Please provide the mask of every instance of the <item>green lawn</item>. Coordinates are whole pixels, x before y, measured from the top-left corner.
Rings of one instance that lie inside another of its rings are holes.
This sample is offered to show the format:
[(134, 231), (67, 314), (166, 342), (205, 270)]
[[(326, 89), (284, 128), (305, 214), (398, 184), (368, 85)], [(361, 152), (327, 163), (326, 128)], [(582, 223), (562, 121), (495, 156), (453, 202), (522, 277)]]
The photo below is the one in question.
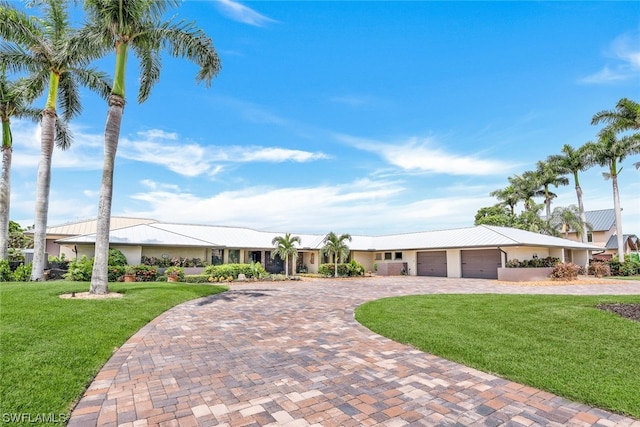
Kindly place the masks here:
[[(224, 291), (224, 287), (208, 285), (195, 285), (160, 283), (109, 284), (110, 291), (124, 293), (124, 298), (95, 300), (62, 299), (58, 296), (64, 293), (89, 291), (89, 283), (67, 282), (49, 282), (45, 283), (0, 283), (0, 412), (3, 424), (11, 414), (30, 414), (32, 420), (40, 414), (56, 414), (57, 419), (64, 421), (73, 405), (114, 351), (143, 326), (163, 312), (181, 302)], [(22, 424), (32, 425), (27, 418)]]
[(409, 344), (423, 351), (521, 383), (537, 387), (573, 400), (634, 417), (640, 419), (640, 322), (629, 320), (595, 308), (601, 302), (640, 303), (640, 296), (455, 295), (427, 295), (390, 298), (370, 302), (357, 308), (356, 319), (371, 330), (399, 342)]

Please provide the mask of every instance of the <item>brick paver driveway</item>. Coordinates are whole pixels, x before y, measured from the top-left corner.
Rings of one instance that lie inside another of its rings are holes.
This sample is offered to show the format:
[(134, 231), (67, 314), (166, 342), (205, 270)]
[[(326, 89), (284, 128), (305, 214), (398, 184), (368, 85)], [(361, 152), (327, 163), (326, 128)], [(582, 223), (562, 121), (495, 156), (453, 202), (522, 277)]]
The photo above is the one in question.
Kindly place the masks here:
[(640, 426), (640, 422), (571, 402), (540, 390), (524, 386), (421, 352), (379, 336), (358, 324), (353, 317), (354, 308), (365, 301), (392, 295), (427, 293), (507, 293), (640, 294), (640, 283), (538, 287), (520, 287), (481, 280), (397, 277), (348, 280), (234, 285), (229, 292), (183, 304), (167, 312), (142, 329), (115, 353), (96, 378), (73, 412), (68, 426), (143, 426), (250, 425), (319, 426), (486, 425), (490, 426), (571, 425), (627, 425)]

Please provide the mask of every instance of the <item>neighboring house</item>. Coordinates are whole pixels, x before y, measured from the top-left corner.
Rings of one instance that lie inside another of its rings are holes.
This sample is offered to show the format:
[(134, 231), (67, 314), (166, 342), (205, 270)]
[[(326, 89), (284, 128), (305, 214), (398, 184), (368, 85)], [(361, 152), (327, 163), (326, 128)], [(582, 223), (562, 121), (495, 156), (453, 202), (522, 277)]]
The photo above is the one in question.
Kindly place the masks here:
[[(602, 251), (594, 251), (592, 255), (594, 259), (609, 259), (613, 256), (618, 254), (615, 214), (615, 209), (603, 209), (605, 210), (585, 211), (586, 223), (590, 225), (591, 229), (587, 231), (587, 242), (594, 245), (602, 247)], [(624, 249), (624, 254), (638, 253), (638, 237), (633, 234), (623, 235)], [(571, 230), (568, 235), (568, 239), (581, 241), (575, 230)]]
[[(351, 251), (349, 258), (355, 260), (364, 266), (367, 271), (377, 270), (379, 274), (401, 274), (444, 277), (497, 278), (497, 269), (512, 259), (524, 260), (534, 258), (556, 257), (564, 261), (570, 261), (586, 266), (590, 257), (590, 251), (601, 251), (602, 247), (510, 228), (483, 225), (458, 229), (379, 236), (352, 235), (352, 241), (347, 243)], [(141, 223), (110, 230), (110, 246), (123, 252), (129, 264), (139, 264), (143, 256), (167, 258), (180, 257), (204, 259), (211, 264), (260, 262), (269, 272), (280, 272), (284, 270), (283, 260), (271, 258), (272, 238), (285, 234), (236, 227), (178, 224), (141, 220)], [(325, 235), (291, 233), (300, 237), (302, 243), (299, 247), (296, 272), (303, 268), (310, 273), (317, 272), (320, 264), (330, 261), (323, 258), (320, 253)], [(68, 257), (94, 256), (95, 232), (60, 239), (56, 241)]]
[[(50, 256), (59, 256), (66, 251), (61, 251), (61, 247), (56, 241), (64, 238), (81, 235), (95, 233), (97, 228), (97, 220), (87, 220), (81, 221), (73, 222), (47, 228), (46, 239), (46, 253)], [(114, 230), (134, 225), (156, 222), (156, 220), (148, 219), (120, 217), (115, 216), (111, 218), (110, 229)], [(75, 255), (67, 250), (65, 254), (68, 258), (74, 259)], [(33, 236), (35, 230), (31, 229), (24, 232)]]

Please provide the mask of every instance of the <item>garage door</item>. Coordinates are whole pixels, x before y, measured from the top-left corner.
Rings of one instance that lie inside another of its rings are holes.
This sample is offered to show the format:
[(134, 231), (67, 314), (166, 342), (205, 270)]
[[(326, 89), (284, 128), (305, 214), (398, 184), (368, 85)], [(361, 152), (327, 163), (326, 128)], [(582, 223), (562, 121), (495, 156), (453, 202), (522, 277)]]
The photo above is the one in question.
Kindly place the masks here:
[(446, 251), (431, 251), (427, 252), (417, 252), (417, 275), (420, 276), (443, 277), (447, 277), (447, 262)]
[(498, 275), (497, 270), (501, 265), (501, 251), (494, 249), (489, 249), (485, 250), (471, 250), (461, 251), (462, 275), (463, 278), (476, 278), (497, 279)]

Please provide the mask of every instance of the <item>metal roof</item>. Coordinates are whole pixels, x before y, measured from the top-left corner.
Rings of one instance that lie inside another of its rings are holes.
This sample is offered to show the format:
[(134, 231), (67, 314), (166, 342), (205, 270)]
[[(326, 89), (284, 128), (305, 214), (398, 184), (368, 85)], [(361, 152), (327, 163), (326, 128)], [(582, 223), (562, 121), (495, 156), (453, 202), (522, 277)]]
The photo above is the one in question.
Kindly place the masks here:
[(605, 209), (603, 210), (589, 211), (585, 211), (586, 222), (591, 225), (593, 231), (606, 231), (611, 229), (615, 224), (615, 209)]
[[(47, 230), (47, 236), (75, 236), (95, 233), (97, 229), (97, 219), (91, 220), (79, 221), (48, 227)], [(110, 223), (110, 229), (114, 230), (135, 225), (152, 223), (158, 221), (151, 219), (146, 219), (112, 216)], [(27, 233), (33, 234), (35, 230), (28, 230)]]
[[(371, 251), (488, 247), (527, 246), (555, 247), (598, 250), (603, 248), (593, 245), (511, 228), (481, 225), (473, 227), (447, 230), (422, 232), (382, 236), (370, 236), (354, 235), (348, 245), (351, 250)], [(273, 247), (272, 240), (284, 233), (267, 232), (238, 227), (178, 224), (154, 222), (112, 230), (110, 234), (110, 242), (115, 244), (136, 245), (215, 247), (268, 249)], [(321, 249), (325, 234), (294, 234), (301, 238), (300, 249)], [(94, 233), (57, 240), (63, 244), (90, 244), (96, 242)]]
[[(623, 246), (629, 246), (629, 248), (633, 250), (637, 250), (640, 243), (640, 239), (635, 235), (632, 234), (628, 235), (623, 235)], [(605, 248), (609, 250), (618, 250), (617, 239), (617, 235), (611, 235), (606, 243)]]

